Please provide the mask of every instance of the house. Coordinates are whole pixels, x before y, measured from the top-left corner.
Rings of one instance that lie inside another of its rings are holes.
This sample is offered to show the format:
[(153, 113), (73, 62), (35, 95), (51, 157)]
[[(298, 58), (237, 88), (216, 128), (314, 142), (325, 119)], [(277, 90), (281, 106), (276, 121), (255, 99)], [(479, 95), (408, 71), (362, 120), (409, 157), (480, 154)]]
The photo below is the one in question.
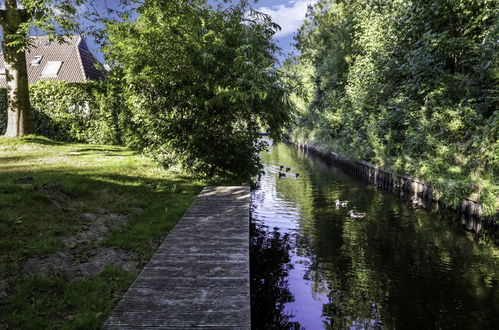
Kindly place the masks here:
[[(61, 43), (54, 41), (49, 41), (48, 36), (37, 36), (33, 37), (33, 45), (26, 53), (26, 58), (29, 83), (34, 83), (40, 80), (47, 80), (72, 82), (76, 83), (91, 80), (99, 80), (103, 78), (103, 72), (96, 68), (97, 60), (89, 50), (84, 38), (78, 35), (63, 38), (67, 42)], [(6, 88), (6, 77), (3, 53), (0, 53), (0, 88)]]

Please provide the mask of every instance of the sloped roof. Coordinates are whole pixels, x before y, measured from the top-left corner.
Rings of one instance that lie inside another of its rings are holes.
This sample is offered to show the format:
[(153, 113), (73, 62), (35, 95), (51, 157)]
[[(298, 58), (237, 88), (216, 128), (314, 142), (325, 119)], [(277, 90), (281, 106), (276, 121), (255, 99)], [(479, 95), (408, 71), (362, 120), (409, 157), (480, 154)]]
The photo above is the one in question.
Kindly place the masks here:
[[(84, 38), (78, 35), (65, 37), (65, 43), (59, 43), (55, 41), (50, 42), (47, 36), (39, 36), (33, 37), (33, 45), (26, 53), (26, 58), (29, 83), (34, 83), (39, 80), (52, 80), (56, 81), (61, 80), (68, 82), (84, 82), (88, 80), (99, 80), (103, 78), (103, 73), (95, 67), (98, 62), (89, 50), (85, 42)], [(49, 61), (58, 61), (63, 62), (57, 76), (42, 76), (42, 72)], [(42, 56), (40, 64), (36, 66), (30, 65), (35, 56)], [(6, 81), (5, 76), (0, 76), (0, 87), (6, 87)], [(5, 68), (3, 54), (0, 54), (0, 69)]]

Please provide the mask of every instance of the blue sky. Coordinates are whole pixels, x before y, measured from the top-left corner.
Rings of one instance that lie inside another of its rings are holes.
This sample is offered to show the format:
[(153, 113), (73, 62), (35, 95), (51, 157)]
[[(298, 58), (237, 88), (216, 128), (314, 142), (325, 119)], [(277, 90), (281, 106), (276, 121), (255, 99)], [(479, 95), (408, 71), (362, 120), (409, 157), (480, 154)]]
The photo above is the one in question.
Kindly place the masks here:
[[(282, 61), (289, 52), (293, 50), (292, 44), (294, 34), (300, 26), (304, 19), (308, 6), (317, 2), (317, 0), (258, 0), (260, 1), (253, 2), (251, 6), (252, 8), (270, 15), (276, 23), (282, 27), (282, 30), (276, 34), (276, 38), (279, 45), (282, 49), (283, 54), (279, 57)], [(102, 63), (103, 60), (103, 56), (99, 49), (99, 47), (91, 38), (87, 38), (88, 45), (91, 50)], [(112, 8), (117, 2), (117, 0), (100, 0), (102, 3), (102, 10), (107, 6)], [(221, 1), (219, 0), (209, 0), (210, 3), (215, 4)], [(0, 0), (0, 7), (3, 7), (4, 0)]]
[[(308, 6), (317, 2), (317, 0), (262, 0), (252, 5), (253, 8), (270, 15), (274, 21), (281, 26), (282, 30), (276, 34), (276, 38), (284, 54), (285, 55), (293, 51), (292, 43), (294, 43), (293, 38), (294, 35), (303, 22)], [(280, 56), (282, 60), (285, 56)]]
[[(302, 23), (304, 19), (308, 6), (317, 2), (317, 0), (260, 0), (255, 3), (253, 2), (251, 6), (252, 8), (270, 15), (274, 19), (272, 20), (281, 26), (282, 30), (275, 35), (283, 54), (279, 56), (280, 60), (284, 59), (288, 53), (292, 51), (293, 36)], [(89, 46), (94, 54), (98, 57), (100, 61), (103, 61), (103, 57), (99, 50), (97, 45), (91, 40), (88, 40)], [(209, 0), (209, 2), (213, 4), (219, 2), (216, 0)], [(112, 0), (107, 0), (108, 5), (114, 1)]]

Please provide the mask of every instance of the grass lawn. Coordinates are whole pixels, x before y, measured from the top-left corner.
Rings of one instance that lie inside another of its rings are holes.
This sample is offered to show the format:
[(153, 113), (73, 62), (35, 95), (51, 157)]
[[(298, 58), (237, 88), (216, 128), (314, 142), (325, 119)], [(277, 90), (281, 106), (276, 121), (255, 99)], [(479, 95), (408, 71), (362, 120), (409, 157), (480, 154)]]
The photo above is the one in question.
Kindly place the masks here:
[(98, 329), (106, 319), (113, 307), (151, 256), (161, 241), (185, 212), (202, 188), (203, 182), (162, 169), (146, 158), (125, 148), (113, 146), (61, 143), (40, 137), (33, 136), (22, 139), (0, 139), (0, 329)]

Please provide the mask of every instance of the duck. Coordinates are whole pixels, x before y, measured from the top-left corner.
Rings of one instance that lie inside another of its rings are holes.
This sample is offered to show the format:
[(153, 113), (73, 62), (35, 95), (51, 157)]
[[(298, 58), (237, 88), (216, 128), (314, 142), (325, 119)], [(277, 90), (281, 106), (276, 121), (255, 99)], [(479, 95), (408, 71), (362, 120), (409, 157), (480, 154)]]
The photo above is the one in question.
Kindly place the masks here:
[(281, 172), (278, 173), (279, 177), (279, 178), (284, 177), (286, 177), (286, 174)]
[(283, 164), (282, 166), (281, 164), (279, 167), (280, 170), (283, 170), (284, 168)]
[(346, 207), (348, 203), (348, 200), (342, 201), (341, 201), (337, 199), (335, 201), (335, 205), (337, 206)]
[(288, 172), (292, 169), (290, 167), (286, 167), (286, 172)]
[(366, 213), (362, 213), (360, 212), (356, 213), (352, 211), (354, 210), (351, 210), (347, 213), (349, 214), (351, 218), (364, 218), (366, 215)]
[(295, 173), (295, 175), (298, 179), (299, 176), (299, 173)]

